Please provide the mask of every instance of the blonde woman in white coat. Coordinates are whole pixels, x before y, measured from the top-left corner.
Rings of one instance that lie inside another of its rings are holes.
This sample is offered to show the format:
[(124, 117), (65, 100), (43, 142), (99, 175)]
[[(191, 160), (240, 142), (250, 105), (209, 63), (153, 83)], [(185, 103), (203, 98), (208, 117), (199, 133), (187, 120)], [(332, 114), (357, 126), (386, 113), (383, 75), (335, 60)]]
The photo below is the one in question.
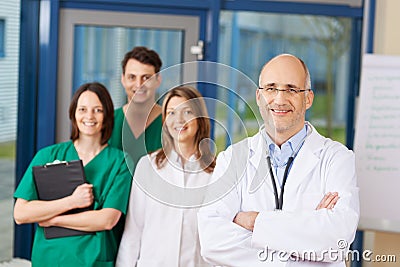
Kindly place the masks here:
[(210, 266), (201, 258), (197, 226), (197, 212), (203, 201), (205, 187), (209, 183), (215, 164), (215, 157), (211, 152), (207, 142), (210, 136), (210, 123), (203, 98), (195, 88), (187, 86), (173, 88), (165, 97), (162, 108), (163, 125), (162, 138), (163, 148), (140, 159), (135, 171), (126, 223), (116, 262), (116, 267), (143, 267), (163, 266), (170, 267), (189, 267)]

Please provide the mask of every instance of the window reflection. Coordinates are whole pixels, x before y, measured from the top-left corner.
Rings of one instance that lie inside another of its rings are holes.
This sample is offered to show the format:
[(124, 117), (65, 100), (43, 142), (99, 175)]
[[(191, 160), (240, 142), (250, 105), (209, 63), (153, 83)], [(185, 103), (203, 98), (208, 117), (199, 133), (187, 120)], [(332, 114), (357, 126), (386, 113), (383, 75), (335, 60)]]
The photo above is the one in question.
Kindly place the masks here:
[[(109, 90), (116, 108), (121, 106), (126, 103), (126, 98), (124, 89), (121, 84), (121, 62), (126, 52), (130, 50), (135, 46), (146, 46), (156, 51), (160, 56), (163, 62), (162, 69), (182, 62), (183, 31), (179, 30), (167, 30), (136, 28), (96, 26), (79, 25), (75, 26), (74, 61), (74, 69), (73, 89), (77, 89), (81, 83), (96, 81), (103, 83)], [(170, 88), (167, 81), (174, 85), (178, 82), (170, 78), (166, 79), (163, 88)], [(160, 95), (164, 92), (158, 91)]]
[[(349, 65), (351, 41), (350, 34), (352, 30), (352, 19), (348, 18), (307, 15), (273, 14), (256, 12), (242, 12), (222, 11), (220, 18), (219, 62), (229, 65), (245, 73), (258, 85), (258, 75), (264, 63), (276, 55), (282, 53), (290, 53), (296, 55), (304, 60), (310, 70), (312, 82), (312, 88), (315, 94), (314, 104), (307, 114), (307, 120), (311, 121), (321, 133), (343, 143), (346, 139), (347, 98), (349, 75)], [(254, 111), (258, 112), (255, 100), (254, 88), (242, 88), (239, 81), (237, 81), (235, 90), (252, 106)], [(218, 99), (229, 99), (227, 90), (219, 90)], [(221, 112), (217, 116), (222, 119), (227, 116)], [(228, 104), (235, 107), (239, 100)], [(252, 133), (258, 129), (250, 129)]]

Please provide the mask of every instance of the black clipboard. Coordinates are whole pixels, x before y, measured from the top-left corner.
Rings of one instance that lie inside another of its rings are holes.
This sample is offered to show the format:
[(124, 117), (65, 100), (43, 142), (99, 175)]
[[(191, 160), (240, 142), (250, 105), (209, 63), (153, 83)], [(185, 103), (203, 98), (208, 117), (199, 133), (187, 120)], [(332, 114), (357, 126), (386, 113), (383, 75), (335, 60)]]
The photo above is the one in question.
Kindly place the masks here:
[[(32, 169), (39, 200), (53, 200), (62, 198), (72, 194), (76, 187), (86, 182), (86, 181), (82, 160), (75, 160), (70, 162), (62, 161), (63, 162), (57, 161), (41, 166), (34, 166)], [(87, 232), (61, 227), (50, 226), (52, 227), (44, 227), (44, 231), (46, 239), (70, 236), (93, 234), (92, 232)], [(66, 214), (72, 214), (93, 209), (93, 205), (89, 207), (76, 209), (68, 211)]]

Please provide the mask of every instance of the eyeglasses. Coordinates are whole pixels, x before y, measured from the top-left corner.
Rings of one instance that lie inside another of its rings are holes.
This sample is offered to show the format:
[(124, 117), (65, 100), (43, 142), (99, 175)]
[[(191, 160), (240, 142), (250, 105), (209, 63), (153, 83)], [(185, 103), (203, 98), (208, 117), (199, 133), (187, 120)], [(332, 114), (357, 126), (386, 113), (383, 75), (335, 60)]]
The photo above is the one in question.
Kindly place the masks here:
[(264, 91), (266, 94), (275, 96), (277, 95), (279, 91), (281, 91), (287, 94), (292, 96), (297, 95), (297, 94), (302, 92), (311, 91), (311, 89), (290, 88), (278, 88), (267, 86), (269, 87), (258, 87), (258, 89)]

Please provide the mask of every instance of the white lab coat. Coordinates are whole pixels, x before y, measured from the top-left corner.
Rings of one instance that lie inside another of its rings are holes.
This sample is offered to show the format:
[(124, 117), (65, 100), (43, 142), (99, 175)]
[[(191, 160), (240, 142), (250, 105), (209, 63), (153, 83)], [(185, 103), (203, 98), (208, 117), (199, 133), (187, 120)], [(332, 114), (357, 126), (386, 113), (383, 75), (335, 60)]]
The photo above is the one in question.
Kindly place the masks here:
[[(202, 256), (209, 262), (215, 265), (244, 267), (271, 266), (345, 266), (344, 261), (336, 260), (342, 250), (338, 249), (338, 244), (351, 244), (354, 238), (359, 218), (359, 199), (356, 178), (354, 153), (341, 144), (321, 136), (311, 125), (313, 131), (306, 140), (294, 161), (286, 182), (282, 211), (274, 211), (275, 205), (272, 182), (269, 174), (265, 151), (267, 147), (260, 133), (244, 140), (230, 147), (219, 155), (212, 180), (218, 179), (224, 175), (237, 180), (237, 185), (224, 197), (213, 204), (200, 209), (198, 216), (199, 230)], [(238, 211), (259, 211), (253, 232), (247, 230), (232, 222)], [(339, 192), (340, 199), (333, 210), (324, 209), (314, 210), (326, 192)], [(285, 260), (291, 253), (299, 258), (317, 257), (320, 261), (298, 260)], [(338, 250), (337, 257), (334, 252), (328, 252)], [(269, 254), (262, 253), (263, 250)]]
[[(180, 168), (181, 164), (178, 156), (173, 150), (161, 170), (156, 168), (155, 161), (155, 153), (142, 157), (138, 163), (135, 172), (131, 192), (125, 227), (118, 253), (116, 263), (116, 267), (162, 267), (191, 267), (210, 266), (201, 258), (197, 226), (197, 216), (198, 208), (179, 208), (177, 203), (182, 199), (180, 192), (166, 191), (171, 189), (168, 185), (175, 185), (181, 188), (189, 187), (193, 188), (207, 185), (212, 175), (201, 170), (198, 163), (188, 162), (185, 166), (185, 172)], [(161, 187), (158, 183), (160, 178), (166, 182)], [(144, 185), (146, 194), (142, 189)], [(201, 171), (190, 171), (200, 169)]]

